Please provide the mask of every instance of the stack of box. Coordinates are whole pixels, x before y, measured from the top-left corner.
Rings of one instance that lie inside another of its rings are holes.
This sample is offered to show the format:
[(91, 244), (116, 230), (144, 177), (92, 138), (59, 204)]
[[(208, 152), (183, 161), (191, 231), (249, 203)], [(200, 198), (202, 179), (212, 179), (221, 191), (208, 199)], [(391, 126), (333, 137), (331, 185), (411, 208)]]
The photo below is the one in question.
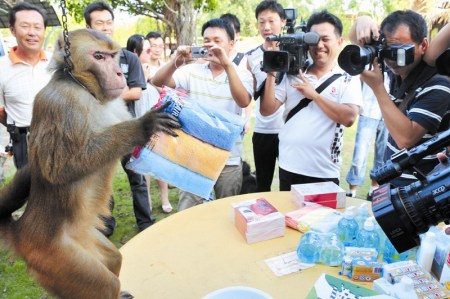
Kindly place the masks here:
[(297, 184), (291, 186), (291, 199), (298, 207), (302, 207), (304, 204), (304, 202), (312, 202), (316, 203), (336, 209), (339, 208), (345, 208), (346, 204), (346, 194), (345, 190), (340, 187), (333, 182), (318, 182), (320, 183)]
[(232, 204), (234, 222), (237, 228), (249, 244), (274, 238), (284, 236), (285, 230), (285, 220), (284, 215), (280, 212), (264, 198), (255, 199)]

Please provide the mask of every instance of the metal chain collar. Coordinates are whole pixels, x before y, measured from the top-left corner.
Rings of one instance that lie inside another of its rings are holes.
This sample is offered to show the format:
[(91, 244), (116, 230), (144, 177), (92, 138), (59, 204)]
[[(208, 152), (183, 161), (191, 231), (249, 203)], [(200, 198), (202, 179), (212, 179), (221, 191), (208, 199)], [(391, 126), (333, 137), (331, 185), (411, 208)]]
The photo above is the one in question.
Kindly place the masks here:
[(71, 57), (70, 46), (69, 35), (67, 23), (66, 2), (65, 0), (61, 0), (60, 2), (60, 6), (62, 10), (62, 24), (63, 28), (64, 46), (64, 53), (65, 51), (64, 60), (65, 64), (64, 68), (64, 72), (70, 74), (72, 77), (73, 63)]

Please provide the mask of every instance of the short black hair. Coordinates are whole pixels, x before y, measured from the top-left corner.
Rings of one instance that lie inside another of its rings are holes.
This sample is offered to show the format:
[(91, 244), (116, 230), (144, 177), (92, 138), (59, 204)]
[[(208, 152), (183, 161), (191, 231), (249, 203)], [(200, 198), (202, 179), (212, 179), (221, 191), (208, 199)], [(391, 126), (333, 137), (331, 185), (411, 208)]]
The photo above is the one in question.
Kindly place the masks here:
[(140, 56), (143, 50), (143, 45), (144, 39), (145, 39), (143, 35), (137, 34), (133, 34), (135, 35), (130, 36), (127, 41), (126, 49), (131, 52), (135, 52), (138, 56)]
[(323, 23), (328, 23), (332, 24), (335, 28), (335, 31), (339, 37), (342, 36), (343, 29), (343, 25), (341, 21), (338, 17), (324, 9), (318, 12), (313, 13), (308, 20), (306, 27), (308, 32), (309, 32), (312, 26), (315, 25)]
[(236, 15), (229, 13), (227, 13), (220, 16), (220, 19), (224, 20), (232, 25), (233, 28), (236, 33), (240, 33), (240, 22)]
[(235, 37), (235, 34), (233, 29), (229, 23), (219, 18), (214, 18), (216, 19), (212, 19), (203, 24), (201, 33), (203, 37), (204, 32), (206, 29), (211, 27), (224, 29), (227, 33), (230, 39), (234, 41)]
[(265, 0), (261, 2), (260, 2), (256, 8), (255, 11), (255, 16), (257, 20), (259, 15), (262, 11), (269, 10), (278, 14), (282, 20), (285, 20), (286, 18), (283, 6), (279, 3), (277, 1), (271, 0)]
[(150, 39), (163, 38), (161, 33), (157, 31), (150, 31), (145, 37), (145, 39)]
[(112, 9), (108, 4), (103, 1), (95, 1), (97, 2), (93, 2), (86, 7), (83, 14), (87, 25), (91, 26), (91, 18), (90, 14), (95, 11), (102, 11), (106, 10), (110, 12), (111, 15), (113, 20), (114, 20), (114, 14)]
[(28, 10), (32, 10), (38, 12), (42, 17), (44, 21), (44, 27), (47, 27), (48, 22), (46, 12), (41, 8), (40, 7), (28, 2), (20, 2), (10, 9), (9, 14), (9, 23), (10, 27), (14, 27), (16, 20), (16, 13), (20, 11)]
[(419, 44), (427, 37), (427, 25), (425, 19), (419, 14), (411, 10), (399, 10), (391, 13), (382, 21), (380, 28), (381, 32), (385, 31), (392, 33), (401, 25), (405, 25), (409, 28), (412, 40)]

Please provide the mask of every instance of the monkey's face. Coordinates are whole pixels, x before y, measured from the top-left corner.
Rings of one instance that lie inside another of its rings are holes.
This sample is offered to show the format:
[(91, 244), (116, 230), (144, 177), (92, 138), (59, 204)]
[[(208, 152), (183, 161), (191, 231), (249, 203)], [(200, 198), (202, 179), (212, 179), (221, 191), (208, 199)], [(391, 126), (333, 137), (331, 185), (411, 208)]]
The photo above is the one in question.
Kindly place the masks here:
[(126, 85), (126, 81), (124, 75), (119, 66), (118, 62), (119, 52), (115, 51), (111, 51), (106, 49), (98, 49), (90, 52), (90, 56), (89, 59), (91, 62), (90, 70), (94, 75), (103, 92), (104, 98), (109, 99), (113, 99), (119, 97)]

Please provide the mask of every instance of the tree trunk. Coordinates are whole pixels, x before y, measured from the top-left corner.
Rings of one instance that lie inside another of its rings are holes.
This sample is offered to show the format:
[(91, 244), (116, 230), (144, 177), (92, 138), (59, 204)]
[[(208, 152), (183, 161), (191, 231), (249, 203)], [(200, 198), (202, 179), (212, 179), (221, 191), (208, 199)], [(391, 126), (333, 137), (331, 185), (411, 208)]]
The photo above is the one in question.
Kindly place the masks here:
[(195, 34), (196, 22), (194, 12), (194, 4), (192, 0), (180, 0), (179, 3), (179, 10), (174, 21), (175, 25), (175, 33), (178, 45), (191, 45), (197, 41), (194, 40)]

